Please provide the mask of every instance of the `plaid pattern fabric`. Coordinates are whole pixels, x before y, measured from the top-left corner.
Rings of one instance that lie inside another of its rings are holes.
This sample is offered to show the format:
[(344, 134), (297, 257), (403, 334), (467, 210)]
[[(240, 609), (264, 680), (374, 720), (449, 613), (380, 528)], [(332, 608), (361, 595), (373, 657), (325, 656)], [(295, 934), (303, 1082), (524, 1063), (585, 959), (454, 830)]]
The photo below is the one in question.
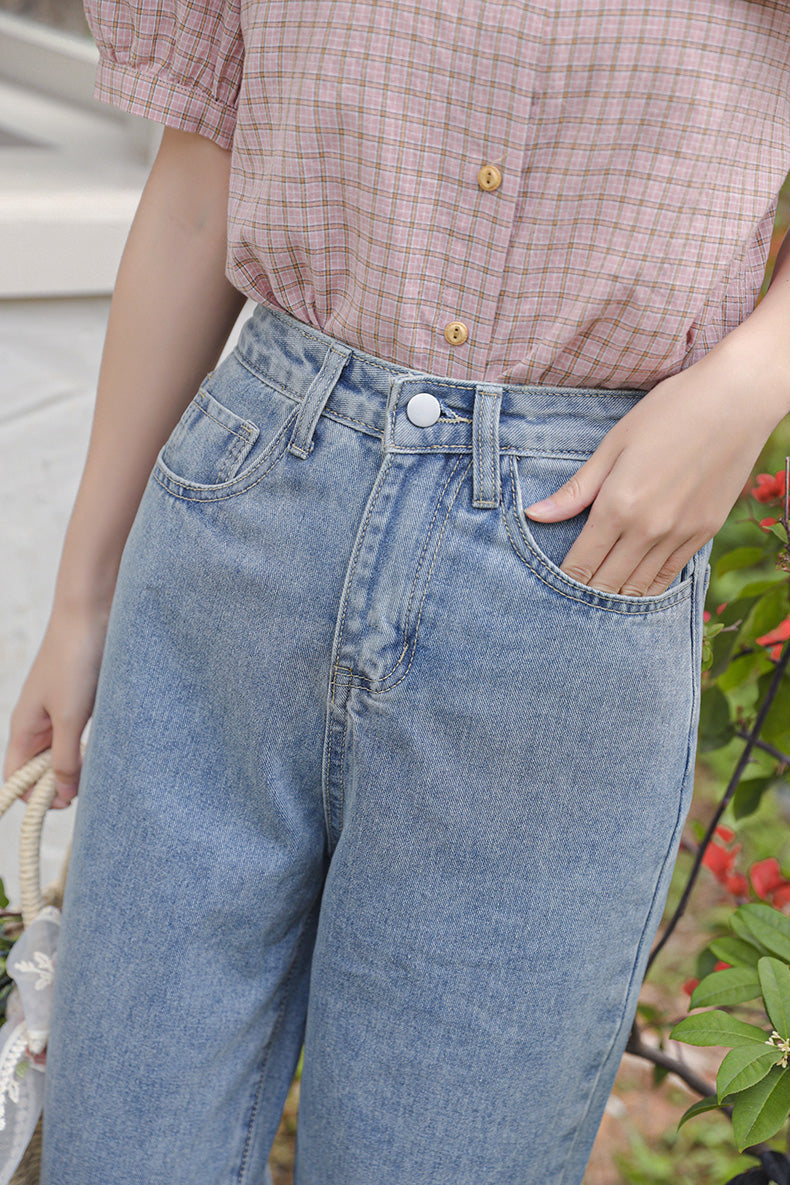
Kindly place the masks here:
[[(354, 347), (407, 366), (453, 378), (646, 389), (695, 361), (752, 311), (762, 282), (779, 189), (790, 166), (790, 4), (781, 0), (309, 0), (85, 0), (86, 14), (101, 55), (94, 96), (139, 115), (208, 136), (232, 152), (228, 221), (227, 277), (251, 299), (285, 311)], [(486, 188), (477, 180), (483, 166), (497, 166), (502, 182)], [(459, 320), (463, 327), (451, 345), (444, 330)]]

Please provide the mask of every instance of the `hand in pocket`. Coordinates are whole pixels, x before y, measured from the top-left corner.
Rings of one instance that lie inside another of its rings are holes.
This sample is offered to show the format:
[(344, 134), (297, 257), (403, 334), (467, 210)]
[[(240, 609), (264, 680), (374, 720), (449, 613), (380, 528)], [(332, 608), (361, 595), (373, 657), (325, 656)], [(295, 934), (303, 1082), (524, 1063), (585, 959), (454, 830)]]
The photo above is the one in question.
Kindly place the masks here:
[(566, 574), (599, 591), (635, 596), (656, 595), (666, 590), (695, 553), (720, 529), (742, 490), (773, 426), (769, 416), (756, 414), (760, 399), (751, 402), (741, 387), (700, 382), (715, 369), (697, 371), (698, 364), (657, 384), (613, 426), (590, 457), (549, 497), (524, 508), (524, 513), (535, 522), (552, 523), (570, 519), (589, 506), (586, 521), (559, 566)]

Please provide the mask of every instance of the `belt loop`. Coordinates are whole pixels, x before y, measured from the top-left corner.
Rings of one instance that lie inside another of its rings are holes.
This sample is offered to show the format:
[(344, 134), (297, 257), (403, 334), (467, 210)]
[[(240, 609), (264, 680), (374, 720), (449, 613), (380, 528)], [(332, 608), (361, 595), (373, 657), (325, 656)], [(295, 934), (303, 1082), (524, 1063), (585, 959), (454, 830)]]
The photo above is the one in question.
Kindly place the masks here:
[(315, 426), (339, 378), (345, 364), (352, 352), (351, 347), (338, 343), (329, 347), (323, 362), (302, 400), (288, 447), (290, 453), (304, 460), (313, 449), (312, 438)]
[(473, 506), (477, 508), (494, 508), (500, 504), (501, 496), (499, 446), (499, 419), (502, 388), (479, 383), (475, 387), (475, 397), (472, 428), (473, 480)]

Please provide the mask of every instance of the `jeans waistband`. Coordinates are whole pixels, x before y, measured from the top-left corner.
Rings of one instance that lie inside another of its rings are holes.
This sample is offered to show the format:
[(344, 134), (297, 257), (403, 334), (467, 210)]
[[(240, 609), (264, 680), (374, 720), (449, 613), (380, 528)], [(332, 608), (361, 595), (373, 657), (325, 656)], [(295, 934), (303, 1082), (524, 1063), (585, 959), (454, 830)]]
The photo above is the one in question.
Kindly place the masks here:
[(259, 303), (241, 331), (235, 352), (253, 372), (302, 403), (288, 448), (296, 456), (306, 457), (312, 448), (312, 433), (320, 414), (327, 412), (381, 436), (383, 452), (472, 452), (474, 467), (474, 505), (493, 506), (499, 502), (499, 459), (500, 454), (579, 456), (580, 461), (593, 452), (609, 429), (646, 394), (646, 390), (497, 383), (449, 378), (402, 366), (349, 346), (286, 313)]

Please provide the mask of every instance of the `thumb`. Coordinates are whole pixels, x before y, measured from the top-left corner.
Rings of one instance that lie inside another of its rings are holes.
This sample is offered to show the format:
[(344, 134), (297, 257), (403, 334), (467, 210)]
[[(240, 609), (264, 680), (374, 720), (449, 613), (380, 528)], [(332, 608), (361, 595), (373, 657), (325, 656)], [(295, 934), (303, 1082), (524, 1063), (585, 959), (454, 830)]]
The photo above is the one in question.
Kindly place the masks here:
[(525, 514), (540, 520), (557, 521), (564, 520), (577, 514), (594, 500), (598, 493), (605, 477), (604, 466), (593, 456), (587, 461), (562, 485), (551, 495), (524, 508)]

